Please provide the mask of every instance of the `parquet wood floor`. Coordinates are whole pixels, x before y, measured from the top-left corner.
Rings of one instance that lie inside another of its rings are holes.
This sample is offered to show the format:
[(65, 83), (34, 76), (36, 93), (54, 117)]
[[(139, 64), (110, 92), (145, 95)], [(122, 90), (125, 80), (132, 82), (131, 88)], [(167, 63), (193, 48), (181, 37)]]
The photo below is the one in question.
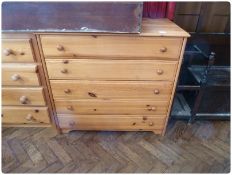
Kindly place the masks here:
[(226, 173), (230, 172), (230, 122), (226, 121), (198, 121), (191, 125), (187, 125), (185, 121), (170, 121), (168, 126), (166, 135), (163, 137), (155, 135), (151, 132), (97, 132), (75, 131), (62, 135), (58, 135), (52, 128), (2, 128), (2, 171), (5, 173), (101, 173)]

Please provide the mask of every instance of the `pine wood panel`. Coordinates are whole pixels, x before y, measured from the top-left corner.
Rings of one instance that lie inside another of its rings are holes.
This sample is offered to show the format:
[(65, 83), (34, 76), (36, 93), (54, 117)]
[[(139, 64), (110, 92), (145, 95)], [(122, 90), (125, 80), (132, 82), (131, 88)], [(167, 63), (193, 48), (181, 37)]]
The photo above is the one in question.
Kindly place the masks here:
[(28, 86), (39, 86), (40, 84), (38, 77), (38, 74), (36, 73), (37, 69), (37, 65), (35, 64), (23, 64), (5, 63), (3, 64), (2, 65), (2, 84), (6, 86), (8, 85)]
[(31, 47), (30, 39), (2, 39), (2, 61), (5, 62), (34, 62), (34, 60)]
[(85, 80), (83, 79), (94, 80), (162, 80), (173, 81), (175, 76), (175, 72), (177, 67), (178, 62), (170, 61), (161, 61), (139, 60), (93, 60), (89, 59), (85, 60), (73, 60), (75, 59), (67, 60), (60, 60), (54, 59), (56, 60), (46, 60), (47, 67), (50, 80), (51, 79), (80, 79)]
[(26, 107), (8, 106), (3, 106), (2, 109), (2, 120), (3, 124), (37, 124), (41, 123), (41, 124), (45, 123), (49, 123), (48, 107)]
[[(23, 88), (15, 87), (3, 87), (2, 90), (2, 103), (3, 105), (34, 105), (43, 106), (46, 104), (44, 100), (43, 92), (43, 88), (41, 87), (31, 88), (27, 87)], [(23, 104), (21, 102), (23, 99), (21, 100), (22, 97), (26, 97), (24, 98), (25, 103)]]
[[(70, 80), (51, 80), (50, 82), (54, 99), (97, 99), (142, 99), (165, 100), (169, 100), (172, 89), (173, 82), (164, 82), (160, 81), (160, 82), (154, 81), (156, 82), (142, 81), (90, 81), (74, 80), (76, 81)], [(154, 93), (158, 91), (158, 94)]]
[(159, 101), (149, 100), (143, 99), (145, 100), (136, 99), (138, 100), (57, 100), (55, 101), (56, 109), (57, 113), (62, 114), (132, 114), (130, 115), (137, 114), (166, 114), (169, 103), (168, 101)]
[(180, 27), (168, 19), (162, 18), (159, 19), (143, 18), (142, 22), (141, 33), (140, 32), (139, 36), (145, 36), (154, 37), (152, 36), (159, 37), (179, 37), (181, 38), (186, 37), (190, 37), (190, 35)]
[(165, 120), (165, 116), (159, 115), (127, 115), (70, 115), (58, 114), (58, 118), (60, 126), (63, 129), (68, 129), (72, 130), (76, 129), (81, 130), (134, 130), (162, 130)]
[[(168, 58), (176, 60), (179, 58), (181, 46), (184, 39), (174, 37), (170, 38), (156, 37), (138, 37), (134, 34), (133, 37), (127, 36), (107, 36), (93, 35), (95, 36), (87, 35), (83, 36), (73, 35), (74, 36), (66, 35), (41, 35), (41, 41), (45, 57), (82, 57), (86, 56), (91, 57), (106, 57), (106, 58), (111, 56), (116, 57), (126, 57), (153, 58), (157, 57), (164, 58)], [(165, 51), (161, 51), (161, 49), (166, 49)]]

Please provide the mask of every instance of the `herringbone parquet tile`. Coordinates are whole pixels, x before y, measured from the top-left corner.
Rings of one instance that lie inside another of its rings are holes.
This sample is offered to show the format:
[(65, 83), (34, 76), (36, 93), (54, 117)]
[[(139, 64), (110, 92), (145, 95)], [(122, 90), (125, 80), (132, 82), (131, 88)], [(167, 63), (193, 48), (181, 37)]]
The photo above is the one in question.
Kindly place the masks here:
[(187, 125), (185, 121), (170, 121), (168, 127), (166, 135), (162, 137), (155, 135), (151, 132), (96, 132), (74, 131), (68, 134), (58, 135), (52, 128), (3, 128), (2, 133), (2, 171), (6, 173), (73, 173), (168, 173), (228, 173), (230, 170), (230, 122), (223, 122), (199, 121), (191, 125)]

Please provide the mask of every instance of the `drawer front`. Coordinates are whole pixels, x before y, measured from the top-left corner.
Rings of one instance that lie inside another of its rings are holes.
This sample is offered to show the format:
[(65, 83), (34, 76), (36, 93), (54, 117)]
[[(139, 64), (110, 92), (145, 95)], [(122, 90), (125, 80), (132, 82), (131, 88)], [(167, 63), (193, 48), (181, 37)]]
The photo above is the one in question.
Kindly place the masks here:
[(42, 87), (34, 88), (23, 88), (3, 87), (2, 90), (2, 104), (5, 105), (33, 105), (44, 106), (45, 104), (43, 93), (43, 89)]
[(162, 58), (179, 59), (180, 52), (183, 40), (182, 38), (154, 37), (128, 36), (94, 36), (88, 35), (84, 36), (60, 35), (41, 35), (41, 39), (43, 50), (45, 57), (107, 57), (120, 57), (130, 57), (137, 58), (146, 57), (153, 58), (157, 59), (157, 57)]
[(37, 65), (29, 64), (30, 65), (24, 64), (3, 64), (2, 67), (2, 84), (6, 86), (16, 85), (21, 86), (38, 86), (40, 85), (37, 73), (36, 74)]
[(62, 114), (166, 114), (167, 112), (169, 102), (168, 101), (164, 101), (142, 100), (137, 101), (133, 100), (56, 100), (55, 103), (57, 113)]
[(19, 107), (15, 106), (13, 107), (7, 106), (3, 106), (2, 109), (2, 122), (5, 124), (29, 124), (50, 123), (49, 121), (48, 108), (46, 107)]
[(60, 127), (63, 129), (69, 129), (90, 130), (140, 130), (161, 130), (164, 128), (165, 118), (167, 117), (160, 115), (109, 115), (58, 115), (58, 119)]
[(167, 101), (170, 99), (173, 83), (169, 82), (160, 82), (138, 81), (88, 81), (74, 80), (76, 81), (70, 80), (51, 80), (50, 82), (54, 99), (75, 99), (73, 100), (80, 99), (145, 99), (162, 100)]
[(3, 39), (2, 42), (2, 61), (5, 62), (34, 62), (31, 46), (30, 39)]
[(160, 61), (138, 60), (79, 60), (59, 60), (47, 60), (46, 63), (48, 71), (49, 77), (51, 79), (77, 79), (100, 80), (164, 80), (173, 81), (175, 76), (176, 67), (178, 62), (174, 61)]

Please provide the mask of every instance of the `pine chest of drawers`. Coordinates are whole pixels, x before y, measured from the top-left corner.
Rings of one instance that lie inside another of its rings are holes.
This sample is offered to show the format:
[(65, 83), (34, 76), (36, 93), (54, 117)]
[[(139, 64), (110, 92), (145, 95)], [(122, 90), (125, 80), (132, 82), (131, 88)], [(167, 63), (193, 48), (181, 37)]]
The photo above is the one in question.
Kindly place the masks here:
[[(64, 133), (74, 130), (104, 130), (137, 131), (152, 131), (157, 134), (164, 134), (172, 105), (173, 98), (181, 64), (186, 41), (189, 34), (184, 31), (172, 22), (166, 19), (150, 20), (152, 19), (143, 19), (141, 34), (83, 33), (49, 33), (43, 32), (37, 33), (33, 33), (38, 45), (39, 59), (39, 63), (42, 68), (42, 74), (35, 71), (37, 65), (31, 64), (33, 56), (29, 51), (30, 49), (23, 39), (12, 42), (3, 43), (8, 47), (9, 44), (16, 47), (22, 46), (26, 52), (22, 55), (20, 49), (14, 52), (22, 56), (19, 60), (14, 55), (3, 57), (3, 61), (29, 63), (16, 68), (14, 64), (4, 63), (3, 70), (4, 74), (3, 79), (3, 102), (5, 114), (9, 116), (4, 121), (11, 121), (14, 110), (22, 111), (15, 122), (24, 120), (24, 116), (33, 111), (35, 106), (39, 107), (41, 112), (41, 116), (33, 113), (34, 119), (40, 119), (48, 122), (46, 115), (47, 103), (51, 112), (52, 123), (56, 126), (58, 130)], [(42, 87), (39, 80), (41, 75), (46, 83)], [(19, 75), (23, 77), (24, 81), (11, 81), (17, 79)], [(46, 99), (43, 98), (44, 87), (48, 95)], [(29, 100), (23, 96), (28, 93)], [(6, 56), (10, 50), (5, 50)]]
[(67, 132), (73, 130), (115, 130), (132, 131), (137, 130), (152, 131), (158, 134), (164, 134), (170, 111), (180, 68), (186, 41), (188, 34), (173, 23), (165, 19), (159, 20), (154, 20), (144, 19), (141, 34), (121, 34), (87, 33), (41, 33), (37, 35), (48, 82), (56, 113), (57, 123), (62, 132)]
[(4, 126), (47, 126), (51, 126), (50, 117), (51, 111), (47, 88), (46, 82), (44, 78), (44, 74), (43, 70), (42, 65), (39, 58), (39, 52), (35, 36), (32, 34), (25, 34), (27, 33), (19, 34), (15, 33), (13, 34), (3, 34), (2, 45), (2, 103), (2, 122)]

